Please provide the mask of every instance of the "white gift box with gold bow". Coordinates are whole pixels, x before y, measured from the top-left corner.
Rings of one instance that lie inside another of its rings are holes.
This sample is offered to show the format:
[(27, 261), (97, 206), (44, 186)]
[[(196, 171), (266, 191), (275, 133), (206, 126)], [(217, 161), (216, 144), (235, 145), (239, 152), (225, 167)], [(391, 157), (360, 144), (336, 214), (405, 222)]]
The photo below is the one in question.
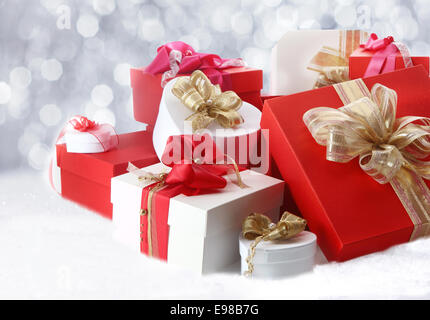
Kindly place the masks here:
[[(255, 255), (252, 260), (254, 268), (251, 276), (256, 278), (273, 279), (294, 276), (302, 273), (311, 271), (314, 266), (317, 249), (316, 238), (315, 234), (307, 231), (304, 231), (290, 239), (274, 241), (261, 241), (256, 248)], [(244, 275), (248, 270), (247, 258), (248, 258), (251, 245), (253, 241), (240, 236), (239, 241), (241, 260), (241, 271)]]
[[(241, 231), (242, 222), (251, 212), (262, 212), (275, 221), (279, 218), (280, 207), (283, 200), (284, 181), (279, 180), (253, 171), (248, 170), (240, 172), (243, 182), (249, 187), (241, 188), (235, 183), (235, 173), (224, 176), (228, 182), (226, 187), (215, 192), (192, 196), (179, 195), (170, 198), (168, 218), (169, 232), (167, 262), (178, 265), (199, 273), (208, 273), (221, 271), (240, 260), (238, 238)], [(135, 174), (129, 173), (111, 179), (111, 200), (113, 208), (114, 239), (128, 246), (137, 252), (140, 251), (140, 212), (143, 188), (152, 183), (140, 180)], [(169, 168), (160, 163), (144, 168), (145, 172), (156, 174), (163, 172), (168, 172)]]
[(313, 88), (318, 77), (318, 73), (313, 70), (308, 69), (315, 55), (322, 51), (326, 50), (326, 54), (331, 56), (332, 58), (337, 55), (346, 59), (347, 63), (350, 54), (358, 47), (360, 43), (364, 43), (367, 39), (366, 33), (360, 31), (334, 30), (296, 30), (292, 31), (288, 31), (278, 42), (272, 50), (271, 61), (270, 95), (286, 95), (309, 90)]
[[(159, 111), (156, 123), (154, 128), (153, 139), (154, 148), (160, 160), (169, 136), (178, 135), (189, 134), (193, 133), (193, 125), (190, 121), (186, 121), (196, 112), (187, 108), (179, 98), (171, 92), (177, 82), (186, 77), (179, 77), (172, 80), (165, 86), (159, 107)], [(240, 107), (237, 111), (243, 122), (230, 128), (226, 128), (216, 121), (211, 121), (205, 130), (205, 132), (210, 134), (214, 139), (219, 147), (224, 148), (223, 146), (232, 145), (236, 144), (236, 148), (248, 148), (250, 145), (242, 146), (238, 146), (237, 142), (240, 137), (246, 137), (253, 134), (257, 135), (260, 129), (261, 112), (257, 108), (246, 102), (242, 102)]]

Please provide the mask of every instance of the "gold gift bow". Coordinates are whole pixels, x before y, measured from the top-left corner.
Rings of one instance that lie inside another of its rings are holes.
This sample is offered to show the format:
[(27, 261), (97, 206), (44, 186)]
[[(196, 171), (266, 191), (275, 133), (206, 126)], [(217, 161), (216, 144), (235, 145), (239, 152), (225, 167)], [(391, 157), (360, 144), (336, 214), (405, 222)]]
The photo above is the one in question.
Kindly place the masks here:
[(236, 93), (232, 91), (228, 91), (222, 92), (219, 85), (213, 85), (204, 73), (200, 70), (196, 70), (189, 76), (178, 78), (172, 89), (172, 93), (188, 108), (194, 112), (191, 116), (185, 119), (192, 122), (192, 128), (193, 132), (206, 128), (215, 120), (224, 128), (231, 128), (244, 122), (244, 120), (237, 110), (241, 107), (242, 101)]
[[(152, 241), (153, 235), (156, 240), (156, 228), (152, 228), (152, 220), (153, 216), (152, 211), (153, 197), (156, 192), (161, 190), (166, 186), (165, 181), (168, 175), (168, 173), (164, 171), (158, 174), (154, 174), (146, 171), (137, 167), (129, 162), (126, 170), (136, 176), (139, 181), (150, 181), (156, 184), (150, 189), (148, 193), (147, 206), (147, 210), (140, 209), (139, 215), (143, 216), (147, 215), (147, 230), (148, 252), (148, 256), (153, 256), (153, 245)], [(227, 155), (224, 155), (232, 162), (233, 166), (233, 170), (236, 176), (238, 186), (242, 189), (249, 187), (243, 182), (239, 169), (235, 160)], [(202, 162), (198, 159), (194, 159), (194, 162), (198, 164)], [(142, 230), (140, 233), (140, 237), (141, 242), (144, 240), (142, 234)], [(142, 228), (145, 226), (141, 223), (140, 227)], [(158, 244), (155, 244), (156, 249)]]
[(246, 260), (249, 269), (243, 274), (246, 276), (251, 276), (254, 270), (254, 266), (252, 261), (255, 255), (258, 243), (262, 241), (285, 240), (290, 239), (304, 230), (306, 226), (306, 220), (288, 212), (284, 212), (280, 220), (277, 224), (273, 223), (270, 218), (262, 214), (256, 213), (249, 215), (244, 221), (242, 227), (242, 235), (245, 239), (254, 240), (250, 246), (249, 254)]
[(415, 227), (410, 240), (429, 234), (430, 210), (430, 192), (423, 179), (430, 179), (430, 161), (425, 160), (430, 154), (430, 118), (409, 116), (396, 119), (397, 95), (395, 91), (380, 84), (375, 84), (370, 93), (363, 81), (361, 79), (338, 84), (334, 86), (345, 106), (338, 109), (323, 107), (311, 109), (304, 114), (303, 120), (317, 143), (327, 147), (326, 160), (342, 163), (348, 162), (358, 156), (361, 169), (378, 182), (382, 184), (390, 183), (403, 205)]
[(367, 32), (356, 30), (339, 30), (339, 49), (335, 49), (324, 45), (312, 59), (307, 68), (308, 69), (319, 73), (318, 77), (314, 85), (314, 89), (335, 84), (349, 80), (349, 57), (361, 44), (367, 40), (368, 36)]

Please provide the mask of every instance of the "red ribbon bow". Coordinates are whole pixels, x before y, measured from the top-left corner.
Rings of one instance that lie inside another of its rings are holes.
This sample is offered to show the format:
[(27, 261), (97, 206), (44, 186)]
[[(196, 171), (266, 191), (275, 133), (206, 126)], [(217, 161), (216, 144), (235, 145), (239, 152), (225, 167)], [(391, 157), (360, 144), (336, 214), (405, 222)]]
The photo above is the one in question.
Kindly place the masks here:
[(242, 59), (223, 59), (217, 55), (213, 54), (203, 53), (196, 52), (190, 45), (180, 41), (173, 42), (170, 42), (162, 46), (157, 49), (157, 55), (150, 65), (145, 68), (145, 71), (153, 75), (163, 73), (162, 84), (162, 88), (171, 79), (175, 77), (178, 74), (189, 74), (196, 70), (200, 70), (206, 74), (213, 84), (220, 84), (223, 90), (229, 89), (230, 83), (224, 85), (224, 80), (228, 80), (227, 74), (224, 73), (220, 70), (232, 67), (241, 67), (245, 65)]
[(165, 183), (169, 185), (181, 185), (181, 193), (188, 195), (196, 195), (202, 193), (202, 190), (218, 189), (226, 187), (227, 181), (223, 176), (231, 171), (244, 170), (235, 166), (235, 164), (229, 164), (225, 163), (225, 156), (217, 147), (210, 135), (206, 134), (201, 136), (193, 135), (170, 136), (167, 141), (165, 149), (160, 162), (172, 168), (172, 169), (165, 179)]
[(68, 121), (73, 127), (76, 130), (82, 132), (84, 132), (90, 129), (93, 129), (96, 125), (97, 124), (93, 121), (84, 116), (77, 116)]
[(162, 158), (164, 164), (172, 168), (166, 176), (149, 175), (157, 182), (145, 187), (142, 191), (141, 216), (141, 251), (167, 261), (168, 239), (169, 230), (167, 222), (168, 220), (170, 199), (180, 194), (184, 194), (188, 196), (196, 195), (224, 188), (228, 181), (222, 176), (232, 169), (232, 165), (226, 164), (218, 164), (219, 160), (224, 159), (225, 155), (220, 153), (211, 137), (207, 135), (200, 136), (200, 140), (196, 142), (196, 135), (169, 136)]

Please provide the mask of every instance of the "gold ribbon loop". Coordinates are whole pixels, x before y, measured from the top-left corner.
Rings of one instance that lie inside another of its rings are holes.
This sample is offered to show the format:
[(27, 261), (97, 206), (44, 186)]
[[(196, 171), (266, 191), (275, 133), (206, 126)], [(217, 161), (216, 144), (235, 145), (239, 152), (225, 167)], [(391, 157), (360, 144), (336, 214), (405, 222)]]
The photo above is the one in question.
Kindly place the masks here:
[(204, 73), (200, 70), (196, 70), (188, 77), (181, 77), (177, 79), (172, 89), (172, 93), (188, 108), (194, 113), (186, 119), (192, 122), (192, 128), (193, 132), (206, 128), (215, 120), (224, 128), (232, 128), (243, 123), (245, 121), (237, 110), (242, 106), (242, 101), (236, 93), (232, 91), (221, 92), (219, 85), (213, 85)]
[[(416, 230), (420, 230), (421, 236), (429, 232), (429, 228), (418, 227), (430, 223), (430, 192), (423, 180), (430, 178), (430, 161), (423, 161), (430, 156), (430, 119), (422, 117), (405, 117), (396, 119), (397, 95), (395, 91), (380, 84), (375, 84), (369, 96), (364, 89), (365, 85), (361, 79), (336, 85), (336, 90), (343, 101), (353, 101), (345, 106), (337, 109), (323, 107), (312, 109), (304, 114), (303, 120), (314, 138), (319, 144), (326, 146), (327, 153), (326, 160), (342, 163), (347, 162), (358, 156), (361, 169), (379, 183), (383, 184), (390, 183), (410, 217)], [(416, 231), (410, 238), (417, 237)]]
[(254, 266), (252, 262), (253, 258), (255, 255), (256, 247), (260, 241), (286, 240), (291, 238), (303, 231), (306, 226), (306, 220), (288, 212), (284, 212), (279, 222), (275, 224), (267, 216), (258, 213), (254, 213), (248, 216), (244, 221), (242, 227), (242, 235), (245, 239), (254, 240), (250, 247), (250, 252), (246, 260), (248, 267), (248, 271), (245, 272), (245, 275), (250, 276), (254, 270)]
[(344, 82), (349, 80), (349, 57), (355, 49), (357, 49), (364, 40), (368, 37), (366, 32), (355, 30), (344, 30), (339, 32), (339, 49), (335, 49), (324, 45), (311, 60), (307, 68), (308, 69), (319, 73), (318, 77), (314, 85), (314, 89), (332, 85), (338, 83)]

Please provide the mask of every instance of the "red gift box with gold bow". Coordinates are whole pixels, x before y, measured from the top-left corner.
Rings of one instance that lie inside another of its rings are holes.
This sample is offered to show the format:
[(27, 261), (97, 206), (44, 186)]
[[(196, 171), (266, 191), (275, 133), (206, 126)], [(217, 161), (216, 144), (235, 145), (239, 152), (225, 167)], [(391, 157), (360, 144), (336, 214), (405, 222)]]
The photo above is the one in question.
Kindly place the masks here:
[[(288, 186), (296, 205), (308, 223), (310, 230), (317, 234), (319, 245), (328, 259), (342, 261), (388, 248), (393, 245), (409, 241), (429, 232), (429, 193), (427, 188), (425, 156), (429, 148), (427, 120), (418, 117), (430, 117), (430, 79), (423, 65), (406, 69), (287, 96), (266, 100), (263, 110), (261, 127), (270, 130), (270, 152)], [(308, 110), (320, 107), (329, 107), (313, 111)], [(365, 99), (351, 105), (358, 98)], [(401, 118), (412, 115), (417, 118)], [(286, 205), (295, 207), (292, 201)], [(411, 133), (403, 132), (406, 127)], [(405, 170), (406, 177), (401, 178)]]
[(142, 68), (132, 68), (130, 72), (131, 78), (131, 85), (133, 92), (133, 104), (134, 116), (137, 121), (148, 124), (147, 130), (152, 132), (157, 118), (159, 107), (164, 85), (171, 79), (181, 76), (189, 76), (194, 70), (200, 70), (204, 72), (214, 84), (219, 84), (222, 90), (231, 90), (237, 93), (242, 100), (251, 104), (260, 109), (262, 108), (262, 101), (260, 96), (260, 92), (263, 86), (263, 74), (262, 70), (246, 67), (244, 62), (240, 59), (223, 59), (214, 54), (201, 53), (197, 52), (190, 46), (180, 41), (176, 41), (164, 45), (158, 48), (157, 55), (150, 65)]

